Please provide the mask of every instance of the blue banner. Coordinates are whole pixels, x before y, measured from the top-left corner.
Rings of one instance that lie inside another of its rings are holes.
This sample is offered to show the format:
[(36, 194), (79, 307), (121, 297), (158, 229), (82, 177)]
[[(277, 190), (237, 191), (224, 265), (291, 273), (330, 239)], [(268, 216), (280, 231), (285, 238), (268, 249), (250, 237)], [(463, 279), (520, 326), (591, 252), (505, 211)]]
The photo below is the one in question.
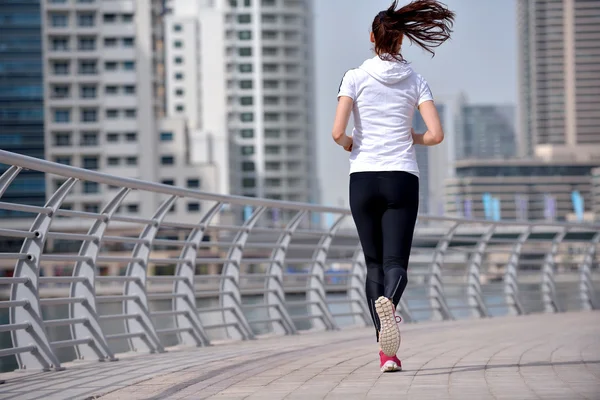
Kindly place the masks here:
[(245, 221), (249, 220), (252, 215), (253, 211), (252, 206), (247, 206), (249, 205), (245, 206), (243, 211), (244, 217), (244, 221)]
[(489, 192), (482, 195), (485, 219), (488, 220), (492, 219), (492, 214), (493, 216), (492, 209), (492, 197)]
[(576, 215), (577, 220), (581, 223), (584, 219), (584, 200), (579, 191), (573, 191), (571, 195), (573, 206), (574, 211)]

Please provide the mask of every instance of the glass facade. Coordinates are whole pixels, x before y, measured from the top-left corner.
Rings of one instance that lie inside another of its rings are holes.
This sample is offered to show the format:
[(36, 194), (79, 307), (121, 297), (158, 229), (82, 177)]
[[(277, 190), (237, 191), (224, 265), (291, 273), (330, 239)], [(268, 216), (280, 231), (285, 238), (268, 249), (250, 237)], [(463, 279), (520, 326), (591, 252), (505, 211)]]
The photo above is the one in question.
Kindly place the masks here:
[[(44, 158), (44, 132), (42, 54), (40, 0), (0, 1), (0, 149), (40, 158)], [(44, 174), (35, 172), (22, 171), (3, 196), (2, 201), (42, 206), (45, 202), (45, 191)], [(0, 210), (0, 218), (14, 218), (31, 215), (12, 211)], [(0, 174), (6, 170), (8, 166), (0, 164)]]

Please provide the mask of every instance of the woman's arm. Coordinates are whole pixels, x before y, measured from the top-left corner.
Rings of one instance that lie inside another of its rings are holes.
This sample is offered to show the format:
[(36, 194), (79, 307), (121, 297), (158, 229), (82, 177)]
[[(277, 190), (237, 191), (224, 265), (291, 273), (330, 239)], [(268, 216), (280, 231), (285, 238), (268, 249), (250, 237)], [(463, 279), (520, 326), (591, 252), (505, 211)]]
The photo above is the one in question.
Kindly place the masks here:
[(346, 131), (348, 123), (353, 106), (353, 102), (352, 98), (344, 96), (340, 96), (339, 99), (332, 131), (332, 136), (335, 142), (347, 151), (352, 151), (353, 138), (346, 135)]
[(440, 144), (444, 138), (444, 134), (438, 112), (433, 101), (425, 101), (419, 106), (419, 110), (428, 130), (423, 134), (412, 132), (413, 142), (416, 144), (428, 146), (432, 146)]

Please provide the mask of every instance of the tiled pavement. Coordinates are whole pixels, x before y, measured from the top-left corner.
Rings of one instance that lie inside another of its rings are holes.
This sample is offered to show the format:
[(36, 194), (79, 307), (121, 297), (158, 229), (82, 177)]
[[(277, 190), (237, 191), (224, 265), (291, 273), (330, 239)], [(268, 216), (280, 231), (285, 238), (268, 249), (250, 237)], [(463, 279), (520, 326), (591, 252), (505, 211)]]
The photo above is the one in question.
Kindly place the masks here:
[(127, 356), (113, 363), (70, 363), (63, 372), (35, 373), (18, 372), (0, 375), (7, 382), (0, 386), (0, 399), (154, 399), (309, 399), (485, 399), (600, 399), (600, 313), (571, 313), (449, 322), (402, 325), (403, 339), (400, 355), (404, 365), (404, 372), (385, 374), (379, 373), (377, 349), (372, 329), (358, 329), (329, 333), (313, 333), (290, 337), (275, 337), (248, 342), (238, 342), (202, 348), (172, 350), (164, 354)]

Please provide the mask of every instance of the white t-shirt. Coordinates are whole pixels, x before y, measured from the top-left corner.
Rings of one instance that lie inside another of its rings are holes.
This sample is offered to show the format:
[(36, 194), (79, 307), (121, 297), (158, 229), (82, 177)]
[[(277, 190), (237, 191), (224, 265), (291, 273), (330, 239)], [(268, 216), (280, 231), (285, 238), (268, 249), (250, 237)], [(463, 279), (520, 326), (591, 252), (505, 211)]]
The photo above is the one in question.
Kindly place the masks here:
[(419, 171), (411, 131), (415, 109), (424, 102), (434, 99), (425, 79), (413, 71), (409, 64), (395, 61), (384, 61), (377, 56), (368, 60), (359, 68), (348, 71), (343, 78), (338, 95), (352, 98), (354, 102), (353, 109), (354, 122), (353, 139), (353, 149), (350, 156), (350, 173), (374, 171), (405, 171), (419, 176)]

